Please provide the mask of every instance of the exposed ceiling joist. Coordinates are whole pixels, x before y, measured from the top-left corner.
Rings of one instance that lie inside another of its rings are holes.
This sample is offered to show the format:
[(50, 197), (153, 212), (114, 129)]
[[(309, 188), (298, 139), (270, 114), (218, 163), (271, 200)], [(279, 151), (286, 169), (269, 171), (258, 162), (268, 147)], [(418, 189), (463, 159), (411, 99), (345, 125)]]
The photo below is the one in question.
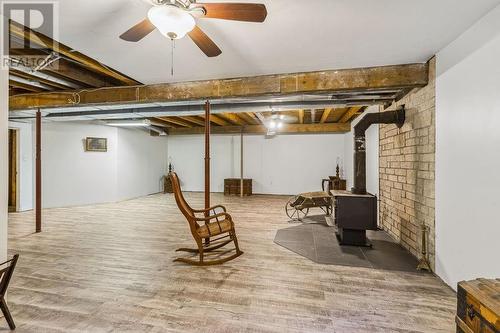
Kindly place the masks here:
[(346, 112), (341, 118), (339, 121), (341, 123), (348, 123), (351, 118), (357, 113), (361, 110), (361, 107), (350, 107)]
[(21, 94), (30, 93), (30, 91), (24, 90), (24, 89), (11, 86), (9, 86), (9, 97), (10, 95)]
[(256, 125), (262, 124), (262, 123), (255, 113), (253, 112), (246, 112), (247, 115), (253, 119), (254, 119)]
[(246, 125), (245, 121), (241, 120), (243, 119), (239, 117), (238, 114), (232, 113), (220, 113), (222, 114), (218, 114), (218, 116), (227, 121), (233, 125), (242, 126), (242, 125)]
[(316, 109), (312, 109), (310, 112), (310, 120), (311, 118), (310, 122), (312, 123), (315, 123), (316, 121)]
[(22, 82), (17, 81), (11, 78), (10, 80), (9, 78), (9, 86), (16, 88), (21, 89), (32, 92), (41, 92), (45, 90), (44, 88), (38, 87), (34, 85)]
[(50, 48), (57, 53), (84, 65), (93, 71), (113, 78), (126, 85), (134, 85), (140, 83), (125, 75), (111, 69), (97, 61), (61, 43), (59, 43), (42, 34), (27, 28), (16, 22), (11, 20), (10, 23), (10, 33), (11, 35), (23, 40), (26, 38), (33, 44), (37, 45), (40, 47)]
[(205, 124), (204, 120), (203, 119), (196, 116), (183, 116), (181, 119), (188, 121), (199, 126), (204, 126)]
[(106, 87), (116, 85), (116, 83), (112, 81), (108, 78), (102, 75), (87, 70), (82, 66), (73, 62), (64, 59), (60, 59), (53, 65), (55, 65), (53, 70), (52, 67), (48, 67), (40, 72), (49, 73), (53, 75), (58, 75), (71, 80), (85, 86), (90, 87)]
[(9, 69), (9, 73), (15, 76), (19, 77), (35, 82), (39, 82), (45, 85), (49, 86), (54, 89), (64, 90), (65, 89), (70, 89), (70, 87), (66, 85), (60, 83), (55, 80), (50, 80), (46, 78), (40, 77), (36, 75), (36, 72), (32, 74), (30, 73), (14, 69)]
[(265, 124), (266, 123), (265, 118), (263, 114), (259, 112), (256, 112), (255, 115), (261, 124)]
[(162, 121), (170, 123), (176, 125), (189, 128), (193, 127), (193, 124), (182, 119), (177, 117), (159, 117), (158, 119), (162, 120)]
[(373, 91), (392, 89), (401, 90), (413, 87), (425, 86), (428, 82), (428, 64), (411, 64), (390, 66), (289, 74), (268, 75), (233, 79), (226, 79), (138, 86), (134, 87), (114, 87), (97, 89), (90, 91), (57, 92), (16, 96), (10, 97), (10, 110), (41, 108), (62, 108), (75, 106), (74, 95), (78, 96), (78, 106), (90, 105), (164, 102), (245, 97), (271, 96), (277, 98), (295, 94), (311, 94), (344, 92), (336, 102), (355, 103), (362, 105), (369, 102), (382, 104), (393, 99), (398, 93), (386, 96), (356, 97), (348, 92)]
[[(230, 124), (230, 123), (219, 117), (217, 115), (211, 114), (210, 117), (210, 122), (215, 124), (219, 126), (229, 126)], [(204, 115), (199, 115), (204, 119), (205, 119)]]
[(298, 115), (299, 121), (300, 124), (304, 124), (304, 115), (305, 113), (303, 109), (302, 109), (298, 111)]
[(330, 114), (333, 109), (331, 108), (327, 108), (323, 111), (320, 121), (320, 123), (325, 123), (325, 122), (328, 118)]
[(242, 112), (237, 115), (246, 123), (252, 125), (257, 125), (261, 123), (259, 121), (252, 112)]
[(165, 128), (174, 128), (181, 127), (181, 126), (173, 124), (173, 123), (165, 121), (160, 117), (153, 117), (155, 118), (150, 118), (151, 121), (154, 126), (157, 126)]
[[(295, 134), (300, 133), (304, 134), (309, 133), (309, 134), (316, 133), (348, 133), (351, 129), (350, 124), (328, 123), (330, 124), (285, 124), (278, 132), (278, 134)], [(212, 127), (211, 132), (214, 134), (236, 134), (242, 132), (246, 134), (266, 134), (269, 130), (263, 125), (249, 125), (247, 126), (230, 126)], [(181, 135), (204, 134), (204, 127), (194, 127), (192, 128), (181, 128), (169, 129), (169, 135)]]

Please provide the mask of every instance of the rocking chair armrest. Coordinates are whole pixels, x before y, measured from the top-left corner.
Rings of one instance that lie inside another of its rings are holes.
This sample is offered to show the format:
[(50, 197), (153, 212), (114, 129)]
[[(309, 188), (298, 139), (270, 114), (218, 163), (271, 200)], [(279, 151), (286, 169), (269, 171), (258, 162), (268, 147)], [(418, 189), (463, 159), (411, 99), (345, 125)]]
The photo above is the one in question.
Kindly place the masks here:
[(19, 255), (14, 255), (13, 258), (1, 263), (0, 262), (0, 266), (2, 266), (10, 263), (16, 260), (17, 257), (19, 257)]
[(220, 205), (218, 205), (205, 209), (193, 209), (193, 212), (198, 213), (203, 213), (209, 211), (217, 209), (215, 208), (220, 208), (224, 211), (222, 212), (227, 212), (226, 208), (224, 206)]
[(198, 221), (208, 222), (208, 221), (219, 218), (219, 217), (223, 217), (227, 219), (232, 221), (232, 216), (225, 212), (223, 213), (221, 213), (205, 217), (195, 217), (195, 220)]

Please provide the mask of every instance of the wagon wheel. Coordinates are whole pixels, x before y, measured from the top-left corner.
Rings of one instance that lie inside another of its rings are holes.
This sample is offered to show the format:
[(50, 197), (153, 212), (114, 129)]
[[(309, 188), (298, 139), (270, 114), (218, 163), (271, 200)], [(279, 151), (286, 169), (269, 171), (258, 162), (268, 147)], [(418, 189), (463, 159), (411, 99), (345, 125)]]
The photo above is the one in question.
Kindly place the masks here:
[(309, 208), (305, 208), (301, 210), (296, 208), (291, 204), (297, 201), (297, 196), (290, 198), (286, 204), (285, 209), (287, 215), (290, 219), (295, 220), (293, 219), (298, 220), (300, 221), (307, 216), (308, 212), (309, 212)]

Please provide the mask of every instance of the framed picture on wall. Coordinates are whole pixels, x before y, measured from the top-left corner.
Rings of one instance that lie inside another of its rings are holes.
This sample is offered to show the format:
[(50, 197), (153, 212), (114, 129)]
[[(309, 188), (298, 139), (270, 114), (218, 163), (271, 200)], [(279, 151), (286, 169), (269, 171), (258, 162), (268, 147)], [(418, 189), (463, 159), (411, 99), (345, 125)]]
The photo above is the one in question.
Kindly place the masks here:
[(90, 152), (107, 152), (107, 138), (103, 138), (87, 137), (85, 140), (85, 151)]

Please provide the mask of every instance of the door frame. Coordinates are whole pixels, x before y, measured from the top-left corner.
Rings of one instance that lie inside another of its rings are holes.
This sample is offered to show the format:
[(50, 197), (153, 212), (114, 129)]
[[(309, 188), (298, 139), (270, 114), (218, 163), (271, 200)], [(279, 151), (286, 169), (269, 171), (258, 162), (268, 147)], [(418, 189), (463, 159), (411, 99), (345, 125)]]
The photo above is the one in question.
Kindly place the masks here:
[[(19, 190), (19, 171), (20, 167), (19, 162), (19, 129), (9, 127), (9, 145), (8, 149), (9, 159), (8, 200), (8, 208), (9, 212), (17, 212), (19, 209), (19, 197), (20, 199)], [(12, 168), (14, 168), (14, 175), (11, 175)], [(10, 202), (12, 197), (13, 197), (14, 202)]]

